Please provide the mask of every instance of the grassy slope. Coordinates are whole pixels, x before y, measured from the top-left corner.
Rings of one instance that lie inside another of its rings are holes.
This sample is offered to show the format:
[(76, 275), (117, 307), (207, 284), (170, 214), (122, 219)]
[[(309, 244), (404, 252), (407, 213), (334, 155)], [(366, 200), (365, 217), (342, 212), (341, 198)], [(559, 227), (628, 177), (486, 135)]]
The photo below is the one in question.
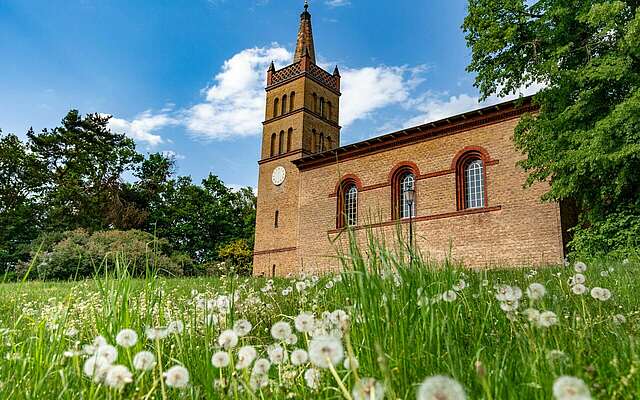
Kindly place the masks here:
[[(218, 371), (209, 364), (221, 327), (229, 326), (234, 319), (247, 318), (254, 326), (252, 333), (241, 342), (256, 345), (260, 353), (273, 341), (267, 332), (275, 321), (291, 319), (303, 310), (319, 313), (344, 308), (351, 316), (350, 342), (360, 363), (359, 376), (372, 376), (384, 382), (388, 398), (415, 399), (416, 386), (427, 376), (443, 373), (461, 381), (471, 399), (550, 399), (553, 381), (562, 374), (583, 378), (595, 399), (630, 399), (640, 397), (640, 365), (638, 337), (640, 326), (638, 263), (591, 263), (585, 273), (587, 287), (609, 287), (614, 297), (603, 303), (586, 294), (579, 296), (572, 293), (567, 281), (575, 272), (569, 267), (546, 268), (535, 271), (519, 269), (477, 272), (417, 261), (411, 266), (394, 255), (372, 245), (368, 252), (379, 256), (365, 260), (356, 256), (343, 259), (349, 271), (330, 289), (324, 288), (330, 278), (323, 278), (313, 287), (298, 293), (295, 280), (278, 280), (267, 294), (260, 291), (265, 280), (241, 279), (109, 279), (71, 283), (0, 284), (0, 398), (96, 398), (163, 398), (223, 398), (212, 382), (222, 375), (229, 382), (231, 370)], [(81, 375), (83, 357), (64, 358), (62, 352), (90, 342), (100, 333), (112, 343), (119, 330), (128, 326), (141, 334), (147, 326), (165, 325), (176, 318), (185, 321), (185, 332), (155, 343), (143, 339), (129, 353), (121, 348), (118, 362), (129, 366), (132, 354), (144, 348), (160, 355), (163, 369), (180, 362), (191, 374), (191, 387), (182, 391), (161, 387), (158, 369), (145, 375), (135, 374), (135, 382), (120, 393), (100, 387)], [(557, 313), (558, 324), (549, 328), (534, 327), (521, 312), (511, 321), (496, 300), (494, 285), (505, 284), (526, 288), (531, 282), (543, 283), (548, 291), (543, 299), (529, 304), (526, 294), (522, 297), (519, 312), (530, 306)], [(255, 398), (341, 398), (335, 380), (325, 369), (319, 391), (308, 390), (301, 375), (305, 368), (288, 366), (271, 369), (272, 384)], [(239, 295), (233, 312), (221, 319), (219, 326), (203, 324), (207, 313), (197, 306), (197, 299), (211, 299), (231, 291)], [(430, 301), (453, 287), (461, 278), (468, 284), (452, 302)], [(350, 389), (354, 385), (354, 372), (339, 367), (338, 372)], [(551, 350), (561, 350), (565, 356), (555, 360), (548, 357)], [(618, 325), (612, 320), (615, 314), (626, 315), (626, 322)], [(306, 335), (298, 335), (299, 342), (295, 347), (306, 348)], [(64, 334), (73, 326), (79, 333), (71, 338)], [(231, 397), (254, 398), (241, 390)], [(282, 296), (282, 288), (293, 287), (291, 294)], [(246, 379), (241, 373), (234, 378)]]

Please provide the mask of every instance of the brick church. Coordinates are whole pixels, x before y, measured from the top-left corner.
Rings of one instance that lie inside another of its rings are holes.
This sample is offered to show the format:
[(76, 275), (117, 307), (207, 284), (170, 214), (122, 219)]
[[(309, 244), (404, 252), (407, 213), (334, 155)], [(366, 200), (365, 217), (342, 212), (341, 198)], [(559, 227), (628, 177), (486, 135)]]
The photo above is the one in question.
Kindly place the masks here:
[(320, 272), (338, 269), (335, 246), (347, 240), (346, 229), (353, 229), (359, 240), (365, 239), (368, 231), (390, 240), (396, 237), (398, 226), (406, 235), (411, 227), (414, 245), (431, 258), (442, 259), (448, 255), (470, 266), (559, 263), (563, 258), (566, 239), (565, 214), (558, 203), (542, 203), (539, 198), (545, 191), (544, 183), (523, 189), (526, 174), (515, 164), (523, 156), (515, 149), (512, 138), (520, 117), (536, 110), (528, 98), (507, 102), (394, 132), (341, 147), (341, 128), (339, 123), (341, 78), (337, 66), (332, 74), (317, 66), (310, 14), (306, 5), (302, 13), (293, 63), (277, 71), (272, 63), (267, 73), (266, 108), (259, 173), (253, 274), (268, 276), (302, 272)]

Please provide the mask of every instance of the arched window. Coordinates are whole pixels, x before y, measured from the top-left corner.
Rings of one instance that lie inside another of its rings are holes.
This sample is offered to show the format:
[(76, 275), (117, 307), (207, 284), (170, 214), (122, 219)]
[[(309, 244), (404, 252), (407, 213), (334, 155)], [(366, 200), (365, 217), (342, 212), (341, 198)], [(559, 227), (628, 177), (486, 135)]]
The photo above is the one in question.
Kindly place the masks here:
[(285, 139), (285, 135), (284, 131), (281, 131), (279, 137), (279, 154), (283, 154), (284, 153)]
[(317, 97), (316, 93), (313, 93), (312, 96), (313, 102), (312, 107), (313, 107), (312, 111), (315, 112), (317, 112)]
[(319, 114), (323, 117), (325, 117), (325, 101), (323, 97), (320, 98), (320, 103)]
[(292, 137), (293, 133), (293, 129), (291, 128), (289, 128), (287, 134), (287, 144), (286, 151), (289, 152), (291, 151)]
[(332, 120), (332, 113), (333, 115), (332, 108), (332, 104), (329, 100), (329, 102), (327, 102), (327, 112), (328, 110), (327, 118), (330, 120)]
[(270, 155), (271, 157), (275, 156), (276, 148), (276, 133), (273, 133), (271, 137), (270, 150)]
[[(392, 219), (403, 219), (416, 216), (416, 177), (420, 174), (415, 164), (407, 162), (395, 168), (390, 177), (392, 185)], [(409, 190), (413, 192), (412, 195), (408, 195)]]
[(322, 133), (320, 133), (319, 140), (319, 146), (318, 151), (320, 152), (324, 151), (324, 134)]
[(277, 117), (278, 116), (279, 108), (279, 100), (277, 97), (274, 101), (273, 117)]
[(295, 92), (291, 92), (290, 97), (290, 103), (289, 110), (290, 112), (294, 110), (295, 108)]
[(278, 228), (279, 222), (279, 210), (277, 210), (275, 211), (274, 224), (274, 228)]
[(481, 208), (486, 207), (487, 202), (486, 179), (485, 161), (489, 157), (484, 149), (473, 148), (466, 148), (467, 151), (455, 159), (457, 195), (457, 206), (458, 210)]
[(287, 113), (287, 96), (285, 93), (282, 98), (282, 112), (281, 114), (283, 115)]
[(357, 226), (358, 194), (358, 188), (355, 181), (349, 178), (340, 185), (337, 200), (337, 228), (341, 228), (349, 226)]

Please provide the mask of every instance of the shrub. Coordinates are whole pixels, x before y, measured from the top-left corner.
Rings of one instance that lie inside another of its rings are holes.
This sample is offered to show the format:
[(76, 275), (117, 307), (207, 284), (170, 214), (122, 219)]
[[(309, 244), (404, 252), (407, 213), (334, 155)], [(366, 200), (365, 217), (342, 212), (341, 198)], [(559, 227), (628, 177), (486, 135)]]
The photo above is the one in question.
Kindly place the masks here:
[(239, 275), (249, 276), (252, 272), (252, 263), (253, 253), (246, 239), (237, 239), (221, 247), (218, 252), (219, 258), (222, 262), (218, 264), (220, 272), (224, 273), (231, 268)]
[(184, 275), (183, 266), (190, 263), (190, 259), (171, 254), (171, 249), (167, 240), (155, 238), (152, 234), (136, 230), (122, 231), (115, 230), (90, 233), (82, 228), (72, 231), (43, 235), (32, 244), (30, 252), (32, 258), (30, 262), (20, 264), (17, 268), (18, 275), (23, 276), (30, 270), (30, 277), (46, 280), (53, 279), (67, 279), (91, 277), (96, 273), (112, 272), (117, 256), (119, 261), (124, 262), (133, 276), (141, 276), (149, 268), (161, 274), (172, 275)]

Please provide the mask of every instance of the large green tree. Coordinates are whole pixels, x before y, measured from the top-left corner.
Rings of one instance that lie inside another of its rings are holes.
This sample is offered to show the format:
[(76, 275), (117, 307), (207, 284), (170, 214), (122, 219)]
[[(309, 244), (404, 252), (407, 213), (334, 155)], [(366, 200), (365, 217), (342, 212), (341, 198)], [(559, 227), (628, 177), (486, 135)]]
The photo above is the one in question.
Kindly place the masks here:
[(581, 217), (572, 246), (580, 252), (608, 252), (638, 247), (640, 235), (640, 20), (639, 1), (555, 0), (469, 0), (468, 14), (463, 25), (468, 45), (472, 48), (472, 61), (467, 70), (477, 73), (476, 82), (484, 98), (495, 93), (505, 95), (532, 83), (545, 86), (533, 99), (540, 106), (539, 113), (522, 119), (515, 132), (515, 143), (527, 156), (521, 164), (529, 174), (528, 183), (547, 181), (551, 186), (544, 200), (575, 202)]

